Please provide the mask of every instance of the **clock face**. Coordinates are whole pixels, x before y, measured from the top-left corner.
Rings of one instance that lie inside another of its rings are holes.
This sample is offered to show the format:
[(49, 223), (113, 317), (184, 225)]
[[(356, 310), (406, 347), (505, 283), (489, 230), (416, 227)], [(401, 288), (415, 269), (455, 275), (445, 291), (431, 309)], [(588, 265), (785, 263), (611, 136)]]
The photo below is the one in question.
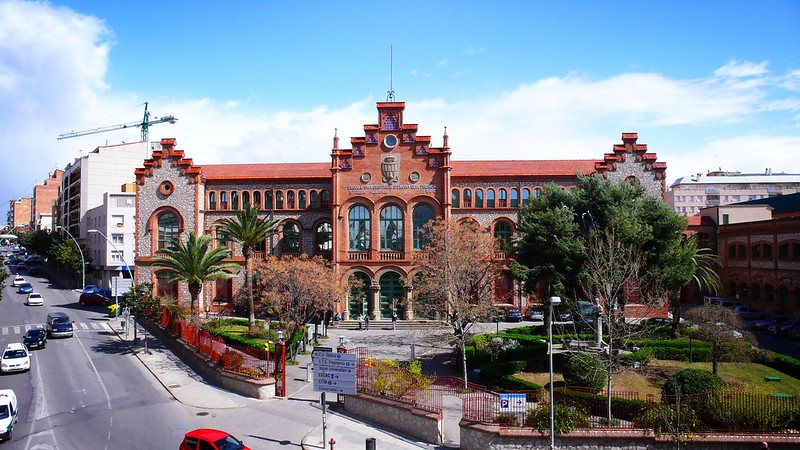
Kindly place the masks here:
[(389, 134), (385, 137), (383, 142), (385, 146), (389, 148), (393, 148), (397, 145), (398, 141), (398, 138), (394, 135)]

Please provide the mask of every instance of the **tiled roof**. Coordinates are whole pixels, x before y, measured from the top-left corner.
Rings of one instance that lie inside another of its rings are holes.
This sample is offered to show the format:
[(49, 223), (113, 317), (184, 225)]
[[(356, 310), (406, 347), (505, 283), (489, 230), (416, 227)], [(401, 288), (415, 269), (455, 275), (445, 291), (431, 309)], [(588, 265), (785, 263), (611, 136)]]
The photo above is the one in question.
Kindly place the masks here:
[(565, 176), (575, 176), (578, 171), (588, 175), (595, 171), (595, 160), (507, 160), (497, 161), (483, 160), (481, 161), (451, 161), (452, 171), (452, 176), (456, 177), (479, 176), (524, 176), (541, 175), (554, 176), (558, 175)]
[(206, 180), (227, 179), (270, 178), (330, 178), (331, 174), (330, 170), (331, 166), (330, 163), (251, 163), (247, 164), (216, 164), (202, 165), (202, 175)]

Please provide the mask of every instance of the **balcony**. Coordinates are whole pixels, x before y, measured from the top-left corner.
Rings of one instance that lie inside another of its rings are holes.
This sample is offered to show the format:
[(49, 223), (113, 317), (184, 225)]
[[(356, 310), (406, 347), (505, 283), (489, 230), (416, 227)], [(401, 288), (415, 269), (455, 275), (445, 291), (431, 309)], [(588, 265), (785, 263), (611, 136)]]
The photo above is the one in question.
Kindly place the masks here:
[(348, 251), (347, 258), (350, 261), (366, 261), (370, 260), (370, 251)]
[(379, 259), (383, 261), (396, 261), (404, 259), (404, 252), (392, 251), (381, 251), (379, 254)]

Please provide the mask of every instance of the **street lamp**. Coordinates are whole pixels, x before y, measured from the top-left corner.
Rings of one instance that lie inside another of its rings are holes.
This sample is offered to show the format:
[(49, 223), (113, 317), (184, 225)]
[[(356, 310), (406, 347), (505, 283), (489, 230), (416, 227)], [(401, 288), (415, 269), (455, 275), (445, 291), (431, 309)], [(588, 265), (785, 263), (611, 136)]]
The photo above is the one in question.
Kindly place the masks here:
[(79, 244), (73, 235), (65, 228), (61, 226), (56, 226), (56, 228), (61, 230), (67, 233), (67, 234), (72, 240), (75, 244), (79, 251), (81, 259), (82, 283), (82, 287), (81, 285), (82, 291), (85, 287), (85, 261), (83, 253), (81, 248)]
[(554, 434), (555, 430), (554, 421), (554, 391), (553, 368), (553, 340), (552, 335), (553, 311), (554, 307), (561, 303), (560, 297), (554, 296), (549, 299), (550, 306), (549, 311), (549, 322), (548, 326), (549, 344), (549, 372), (550, 394), (549, 404), (550, 444), (550, 448), (551, 450), (555, 449), (555, 445)]
[[(131, 286), (135, 285), (134, 280), (134, 276), (128, 264), (125, 260), (123, 254), (109, 238), (105, 234), (100, 231), (96, 229), (89, 229), (86, 233), (96, 233), (102, 236), (112, 247), (119, 255), (129, 274), (131, 279)], [(118, 291), (119, 287), (117, 285), (117, 291), (115, 294), (115, 304), (117, 309), (119, 308), (118, 295)], [(115, 315), (117, 312), (115, 309)]]

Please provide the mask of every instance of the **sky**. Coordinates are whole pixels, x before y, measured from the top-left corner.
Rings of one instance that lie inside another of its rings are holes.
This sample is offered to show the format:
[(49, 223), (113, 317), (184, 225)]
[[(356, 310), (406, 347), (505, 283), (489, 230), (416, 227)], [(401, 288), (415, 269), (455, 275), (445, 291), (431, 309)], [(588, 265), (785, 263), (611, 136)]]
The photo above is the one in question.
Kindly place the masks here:
[(32, 196), (34, 185), (43, 183), (49, 173), (100, 146), (141, 140), (138, 127), (57, 141), (61, 133), (141, 121), (146, 101), (152, 118), (173, 114), (179, 121), (151, 126), (150, 141), (173, 137), (195, 164), (328, 161), (335, 129), (344, 148), (352, 137), (364, 136), (363, 125), (377, 123), (376, 102), (386, 101), (389, 90), (406, 105), (404, 122), (419, 124), (419, 134), (432, 136), (432, 146), (441, 146), (445, 127), (454, 160), (530, 159), (601, 159), (626, 132), (634, 132), (667, 166), (668, 184), (683, 176), (720, 169), (748, 173), (800, 173), (800, 1), (712, 0), (697, 2), (601, 1), (444, 1), (363, 2), (241, 0), (236, 2), (204, 1), (49, 1), (0, 0), (0, 168), (0, 212), (5, 216), (9, 201)]

